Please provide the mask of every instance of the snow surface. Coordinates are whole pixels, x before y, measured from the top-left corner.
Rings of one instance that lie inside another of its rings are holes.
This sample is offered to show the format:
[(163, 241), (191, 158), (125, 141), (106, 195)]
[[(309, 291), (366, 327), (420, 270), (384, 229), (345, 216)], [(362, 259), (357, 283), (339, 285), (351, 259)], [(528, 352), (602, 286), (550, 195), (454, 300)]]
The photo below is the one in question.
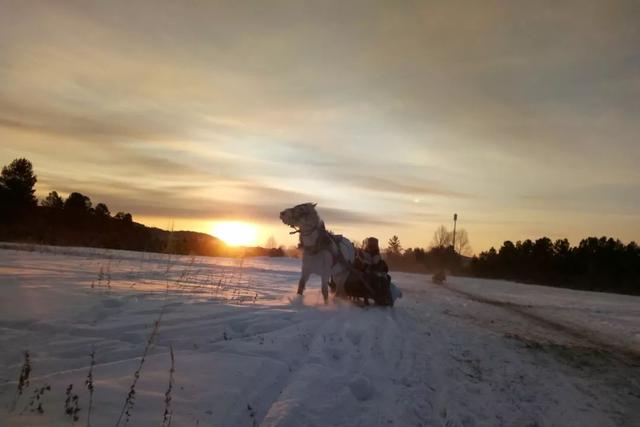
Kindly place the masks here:
[[(94, 392), (91, 416), (92, 426), (115, 426), (156, 320), (160, 319), (158, 333), (143, 364), (128, 426), (162, 425), (170, 366), (169, 346), (175, 351), (175, 378), (170, 406), (172, 426), (554, 426), (640, 426), (640, 298), (466, 278), (452, 278), (443, 286), (435, 285), (424, 275), (392, 273), (404, 296), (393, 309), (376, 307), (363, 308), (339, 299), (323, 305), (317, 277), (312, 279), (303, 298), (294, 297), (300, 266), (298, 259), (234, 259), (172, 256), (122, 251), (3, 244), (0, 255), (0, 426), (74, 425), (64, 412), (65, 390), (72, 383), (81, 408), (76, 425), (87, 425), (89, 394), (84, 384), (90, 367), (89, 353), (95, 348)], [(10, 413), (25, 349), (31, 353), (31, 383)], [(35, 389), (48, 384), (52, 388), (42, 396), (43, 415), (30, 412), (29, 400)]]

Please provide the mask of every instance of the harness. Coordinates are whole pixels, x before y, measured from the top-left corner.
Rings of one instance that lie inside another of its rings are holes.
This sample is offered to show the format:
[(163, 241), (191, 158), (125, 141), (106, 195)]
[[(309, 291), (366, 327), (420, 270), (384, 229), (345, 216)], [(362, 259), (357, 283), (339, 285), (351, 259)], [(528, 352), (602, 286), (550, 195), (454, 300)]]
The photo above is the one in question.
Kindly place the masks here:
[[(306, 231), (297, 228), (289, 234), (293, 234), (300, 233), (300, 242), (299, 247), (301, 247), (305, 253), (315, 255), (321, 251), (328, 250), (333, 255), (335, 264), (335, 255), (331, 249), (332, 238), (330, 234), (323, 225), (319, 226), (317, 225), (310, 230)], [(313, 245), (305, 245), (302, 237), (311, 236), (314, 232), (318, 232), (318, 235)]]

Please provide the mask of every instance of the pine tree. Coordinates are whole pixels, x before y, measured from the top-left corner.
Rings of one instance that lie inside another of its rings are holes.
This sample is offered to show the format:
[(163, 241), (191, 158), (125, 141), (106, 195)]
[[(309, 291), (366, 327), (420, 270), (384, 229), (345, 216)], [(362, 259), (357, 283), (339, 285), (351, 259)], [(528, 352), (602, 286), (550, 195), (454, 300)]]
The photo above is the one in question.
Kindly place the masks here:
[(64, 202), (63, 200), (56, 191), (51, 191), (47, 196), (41, 203), (42, 206), (45, 207), (57, 210), (61, 210), (64, 206)]
[(23, 157), (12, 161), (8, 166), (4, 166), (0, 175), (0, 194), (2, 195), (3, 203), (18, 209), (22, 208), (35, 207), (37, 203), (34, 193), (35, 191), (34, 187), (38, 178), (34, 175), (32, 163)]
[(400, 255), (402, 252), (402, 247), (399, 239), (397, 235), (394, 235), (388, 242), (388, 244), (387, 253), (395, 255)]
[(110, 216), (110, 212), (106, 204), (102, 203), (99, 203), (95, 206), (94, 211), (97, 217), (108, 217)]

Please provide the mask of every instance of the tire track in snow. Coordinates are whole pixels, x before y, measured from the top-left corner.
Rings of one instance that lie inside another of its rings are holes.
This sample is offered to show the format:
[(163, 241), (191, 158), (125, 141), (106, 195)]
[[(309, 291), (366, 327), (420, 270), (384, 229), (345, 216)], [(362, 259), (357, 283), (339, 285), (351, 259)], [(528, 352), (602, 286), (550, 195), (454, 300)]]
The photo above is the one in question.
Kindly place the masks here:
[[(398, 275), (414, 285), (403, 288), (405, 296), (398, 307), (406, 310), (423, 340), (422, 353), (427, 365), (424, 370), (424, 380), (430, 386), (425, 396), (433, 410), (423, 425), (455, 427), (480, 425), (495, 426), (530, 425), (563, 425), (602, 426), (638, 425), (639, 413), (633, 413), (639, 387), (628, 364), (621, 364), (604, 356), (580, 355), (574, 360), (571, 352), (564, 361), (562, 355), (554, 352), (554, 347), (542, 347), (537, 351), (505, 338), (504, 330), (528, 329), (534, 324), (528, 318), (501, 312), (501, 308), (475, 301), (427, 281), (426, 276)], [(550, 332), (548, 328), (537, 327), (543, 333)]]
[(442, 288), (476, 302), (495, 306), (520, 316), (545, 328), (553, 332), (562, 334), (572, 339), (588, 344), (588, 346), (610, 353), (618, 358), (618, 360), (628, 365), (640, 367), (640, 350), (632, 347), (622, 346), (613, 342), (605, 336), (592, 330), (583, 329), (581, 330), (574, 326), (534, 313), (527, 309), (528, 306), (514, 303), (496, 300), (465, 291), (455, 288), (450, 284), (442, 284)]

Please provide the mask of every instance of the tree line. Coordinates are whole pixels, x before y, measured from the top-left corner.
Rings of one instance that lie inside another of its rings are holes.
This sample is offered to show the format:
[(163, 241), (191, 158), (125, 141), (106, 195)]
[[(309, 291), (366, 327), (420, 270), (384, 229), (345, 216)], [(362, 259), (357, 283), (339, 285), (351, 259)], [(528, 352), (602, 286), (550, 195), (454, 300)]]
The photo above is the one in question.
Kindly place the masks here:
[(24, 158), (18, 158), (2, 168), (0, 175), (0, 240), (26, 242), (67, 246), (83, 246), (167, 253), (218, 256), (284, 256), (284, 251), (279, 248), (233, 248), (226, 245), (220, 240), (207, 234), (188, 231), (167, 231), (134, 222), (131, 213), (122, 211), (112, 215), (107, 205), (101, 202), (94, 206), (90, 197), (79, 192), (73, 192), (65, 199), (55, 191), (51, 191), (46, 197), (39, 202), (35, 195), (35, 186), (37, 179), (31, 162)]
[(444, 226), (440, 226), (434, 233), (430, 247), (426, 249), (420, 248), (403, 249), (398, 237), (394, 236), (389, 240), (385, 256), (391, 269), (404, 271), (438, 273), (445, 270), (457, 275), (506, 280), (586, 290), (636, 294), (640, 294), (640, 247), (633, 241), (625, 245), (621, 240), (606, 237), (589, 237), (581, 240), (577, 246), (571, 246), (567, 238), (554, 241), (545, 236), (534, 241), (528, 240), (513, 242), (505, 241), (499, 250), (492, 248), (472, 257), (467, 233), (464, 229), (456, 233), (455, 249), (452, 245), (452, 235)]
[(571, 246), (567, 239), (559, 239), (554, 242), (546, 236), (533, 241), (528, 239), (514, 243), (506, 240), (499, 250), (492, 248), (473, 258), (468, 270), (473, 276), (503, 279), (588, 290), (616, 292), (634, 294), (640, 294), (640, 247), (633, 241), (625, 245), (621, 240), (605, 237), (589, 237), (581, 240), (577, 246)]
[(391, 269), (410, 272), (431, 273), (436, 273), (442, 270), (446, 270), (457, 273), (464, 272), (470, 260), (469, 256), (472, 252), (468, 232), (464, 229), (456, 230), (455, 247), (453, 241), (453, 233), (441, 225), (434, 232), (430, 246), (426, 248), (417, 247), (404, 249), (401, 244), (398, 236), (394, 235), (389, 241), (385, 254), (385, 258)]

